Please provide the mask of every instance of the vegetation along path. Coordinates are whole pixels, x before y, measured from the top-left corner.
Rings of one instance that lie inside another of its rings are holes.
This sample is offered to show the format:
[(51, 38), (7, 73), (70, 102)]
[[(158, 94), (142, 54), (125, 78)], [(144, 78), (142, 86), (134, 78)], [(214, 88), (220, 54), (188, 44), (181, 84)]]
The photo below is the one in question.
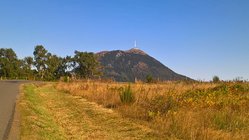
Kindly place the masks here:
[(60, 92), (55, 89), (54, 84), (28, 84), (23, 86), (23, 92), (21, 95), (21, 99), (19, 104), (21, 113), (21, 139), (154, 139), (153, 135), (150, 129), (133, 121), (125, 119), (118, 114), (109, 109), (106, 109), (94, 103), (88, 101), (81, 97), (77, 96), (73, 96), (69, 94)]

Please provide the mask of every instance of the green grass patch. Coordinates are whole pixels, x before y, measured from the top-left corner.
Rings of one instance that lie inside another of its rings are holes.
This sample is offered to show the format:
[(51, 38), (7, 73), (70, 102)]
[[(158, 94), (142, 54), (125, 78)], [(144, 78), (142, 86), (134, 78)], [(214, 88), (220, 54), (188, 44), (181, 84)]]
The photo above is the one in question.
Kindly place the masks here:
[(20, 104), (21, 108), (21, 139), (64, 139), (63, 134), (59, 129), (58, 125), (56, 124), (50, 114), (51, 113), (47, 111), (46, 106), (44, 106), (44, 101), (41, 96), (39, 91), (37, 91), (36, 86), (33, 84), (28, 84), (23, 87), (23, 95), (22, 95)]
[(216, 129), (228, 131), (235, 131), (242, 130), (246, 128), (247, 128), (248, 125), (247, 120), (243, 119), (242, 120), (243, 116), (239, 116), (241, 115), (236, 112), (226, 111), (222, 111), (220, 112), (216, 112), (213, 117), (212, 120), (214, 125)]

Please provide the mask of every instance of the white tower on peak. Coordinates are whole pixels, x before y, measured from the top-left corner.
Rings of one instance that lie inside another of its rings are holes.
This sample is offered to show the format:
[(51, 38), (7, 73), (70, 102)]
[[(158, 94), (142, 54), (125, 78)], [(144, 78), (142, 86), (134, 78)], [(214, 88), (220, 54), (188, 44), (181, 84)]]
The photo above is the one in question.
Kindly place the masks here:
[(139, 49), (137, 46), (137, 41), (135, 39), (134, 44), (134, 48), (132, 49)]

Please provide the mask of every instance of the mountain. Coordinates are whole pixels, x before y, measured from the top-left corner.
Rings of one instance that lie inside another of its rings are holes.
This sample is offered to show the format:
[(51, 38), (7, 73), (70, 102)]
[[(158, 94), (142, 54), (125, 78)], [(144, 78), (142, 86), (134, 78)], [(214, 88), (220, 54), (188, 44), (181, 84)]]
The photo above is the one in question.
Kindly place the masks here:
[(150, 75), (154, 78), (152, 79), (158, 79), (163, 81), (168, 80), (172, 81), (173, 80), (189, 80), (191, 79), (187, 77), (176, 73), (143, 51), (137, 48), (134, 48), (127, 51), (116, 50), (112, 51), (104, 51), (97, 53), (97, 54), (99, 61), (103, 67), (103, 74), (105, 78), (111, 78), (115, 80), (116, 81), (122, 81), (126, 82), (128, 81), (133, 82), (136, 80), (134, 79), (145, 81), (147, 76)]

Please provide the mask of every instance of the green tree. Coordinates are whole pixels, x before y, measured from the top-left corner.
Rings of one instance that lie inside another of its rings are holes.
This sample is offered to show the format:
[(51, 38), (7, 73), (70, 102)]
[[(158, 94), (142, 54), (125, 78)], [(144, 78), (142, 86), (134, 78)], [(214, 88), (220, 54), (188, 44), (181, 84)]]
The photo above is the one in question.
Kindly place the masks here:
[(20, 68), (19, 73), (20, 77), (27, 79), (34, 79), (34, 73), (35, 75), (33, 68), (32, 70), (34, 63), (33, 58), (31, 57), (25, 57), (24, 59), (20, 60)]
[(59, 78), (65, 76), (69, 76), (70, 74), (70, 69), (72, 69), (72, 58), (69, 56), (68, 56), (64, 58), (60, 58), (60, 64), (56, 72), (57, 78)]
[(62, 64), (62, 61), (63, 59), (55, 55), (53, 55), (50, 53), (47, 54), (46, 69), (45, 71), (46, 75), (46, 79), (49, 80), (55, 80), (59, 78), (60, 76), (59, 70), (60, 71), (61, 69), (60, 68)]
[(30, 70), (34, 64), (34, 61), (32, 57), (26, 57), (25, 56), (24, 61), (29, 68)]
[(43, 46), (39, 45), (37, 46), (36, 46), (33, 55), (34, 53), (34, 66), (35, 66), (38, 73), (38, 77), (42, 80), (56, 80), (63, 76), (69, 75), (68, 74), (66, 71), (67, 70), (69, 66), (68, 64), (71, 59), (70, 57), (63, 58), (59, 57), (56, 55), (52, 54), (46, 50)]
[(220, 78), (218, 76), (214, 76), (213, 78), (213, 82), (216, 83), (220, 82)]
[(74, 68), (73, 71), (78, 76), (76, 77), (85, 78), (91, 78), (100, 74), (99, 67), (99, 62), (97, 60), (96, 55), (95, 57), (94, 53), (84, 52), (75, 51), (75, 54), (73, 58), (73, 63), (72, 63)]
[(68, 76), (72, 73), (76, 74), (79, 78), (91, 78), (97, 75), (100, 75), (99, 66), (96, 56), (92, 53), (75, 51), (75, 55), (72, 57), (68, 56), (64, 58), (54, 55), (50, 53), (41, 45), (36, 45), (33, 53), (34, 57), (26, 57), (20, 60), (18, 59), (16, 53), (12, 49), (8, 49), (0, 48), (0, 77), (13, 78), (18, 78), (33, 79), (37, 77), (42, 80), (56, 80), (63, 76)]
[(10, 48), (6, 48), (8, 49), (1, 48), (0, 51), (0, 75), (1, 77), (12, 78), (16, 78), (18, 77), (18, 73), (20, 68), (19, 67), (19, 63), (16, 53)]
[(33, 52), (35, 63), (34, 61), (34, 65), (36, 68), (38, 73), (38, 77), (43, 80), (45, 75), (46, 66), (47, 56), (48, 51), (41, 45), (37, 45), (35, 48), (34, 52)]

